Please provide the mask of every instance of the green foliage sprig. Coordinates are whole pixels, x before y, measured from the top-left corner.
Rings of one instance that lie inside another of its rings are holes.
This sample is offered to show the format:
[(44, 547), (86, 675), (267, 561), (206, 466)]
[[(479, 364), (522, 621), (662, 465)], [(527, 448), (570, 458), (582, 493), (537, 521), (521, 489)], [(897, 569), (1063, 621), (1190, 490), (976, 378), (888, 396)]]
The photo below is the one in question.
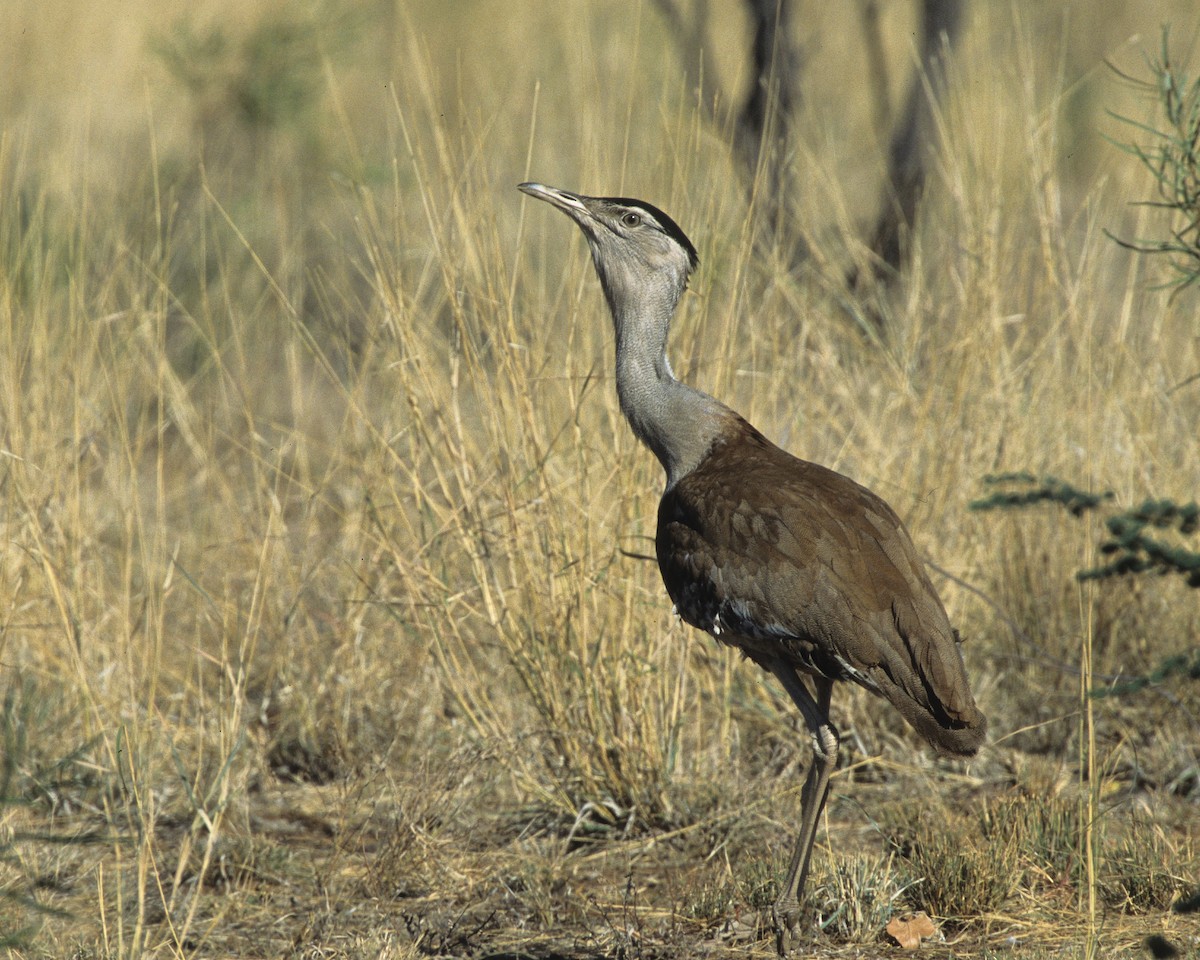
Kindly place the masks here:
[(1139, 692), (1148, 687), (1159, 684), (1173, 676), (1181, 676), (1194, 680), (1200, 680), (1200, 646), (1189, 653), (1183, 653), (1165, 658), (1150, 673), (1114, 683), (1107, 687), (1092, 689), (1091, 696), (1095, 698), (1114, 696), (1123, 696)]
[(1100, 545), (1100, 551), (1107, 556), (1115, 556), (1113, 562), (1077, 573), (1079, 580), (1100, 579), (1112, 576), (1150, 572), (1164, 574), (1174, 572), (1183, 576), (1189, 587), (1200, 588), (1200, 552), (1168, 544), (1146, 535), (1146, 528), (1168, 529), (1175, 526), (1182, 535), (1195, 534), (1200, 520), (1200, 509), (1194, 501), (1181, 507), (1169, 501), (1147, 501), (1141, 507), (1109, 517), (1105, 522), (1112, 537)]
[[(1147, 500), (1138, 507), (1115, 513), (1104, 519), (1110, 537), (1098, 546), (1101, 553), (1114, 559), (1105, 564), (1076, 572), (1079, 580), (1096, 580), (1129, 574), (1150, 573), (1182, 575), (1189, 587), (1200, 588), (1200, 552), (1167, 543), (1148, 535), (1147, 530), (1175, 530), (1183, 536), (1192, 536), (1200, 527), (1200, 507), (1195, 502), (1179, 505), (1169, 500)], [(1026, 471), (984, 476), (984, 484), (1002, 488), (985, 498), (971, 502), (969, 508), (976, 511), (1023, 508), (1042, 503), (1057, 503), (1074, 516), (1079, 517), (1113, 499), (1113, 492), (1090, 493), (1052, 476), (1038, 478)]]
[(1099, 494), (1083, 491), (1048, 474), (1040, 480), (1032, 474), (1025, 472), (1013, 472), (985, 476), (983, 482), (990, 486), (1007, 486), (1015, 489), (998, 490), (989, 497), (969, 503), (969, 509), (979, 511), (1001, 508), (1020, 508), (1044, 502), (1059, 503), (1074, 516), (1079, 517), (1085, 512), (1096, 508), (1104, 502), (1113, 498), (1113, 493), (1109, 491)]
[(1176, 211), (1179, 226), (1171, 228), (1169, 238), (1127, 241), (1108, 233), (1118, 244), (1141, 253), (1168, 254), (1177, 277), (1164, 286), (1182, 289), (1200, 281), (1200, 78), (1189, 77), (1186, 70), (1172, 61), (1169, 48), (1169, 30), (1163, 28), (1160, 57), (1146, 59), (1150, 80), (1132, 77), (1113, 68), (1123, 78), (1145, 90), (1157, 99), (1162, 111), (1162, 128), (1113, 113), (1109, 115), (1149, 137), (1149, 145), (1109, 140), (1120, 149), (1136, 157), (1155, 177), (1158, 199), (1144, 202), (1148, 206)]
[[(1175, 530), (1184, 537), (1194, 535), (1200, 528), (1200, 506), (1194, 501), (1181, 506), (1169, 500), (1147, 500), (1138, 507), (1111, 514), (1104, 521), (1110, 536), (1098, 546), (1101, 553), (1114, 558), (1106, 564), (1076, 572), (1077, 580), (1101, 580), (1118, 576), (1149, 573), (1182, 575), (1188, 587), (1200, 588), (1200, 552), (1169, 544), (1147, 535), (1147, 530)], [(985, 476), (984, 484), (1005, 487), (968, 505), (971, 510), (1018, 509), (1045, 502), (1058, 504), (1077, 518), (1113, 499), (1113, 493), (1092, 494), (1051, 476), (1040, 479), (1026, 471)], [(1151, 672), (1091, 691), (1091, 697), (1121, 696), (1135, 693), (1179, 675), (1195, 680), (1200, 679), (1200, 647), (1192, 651), (1164, 658)]]

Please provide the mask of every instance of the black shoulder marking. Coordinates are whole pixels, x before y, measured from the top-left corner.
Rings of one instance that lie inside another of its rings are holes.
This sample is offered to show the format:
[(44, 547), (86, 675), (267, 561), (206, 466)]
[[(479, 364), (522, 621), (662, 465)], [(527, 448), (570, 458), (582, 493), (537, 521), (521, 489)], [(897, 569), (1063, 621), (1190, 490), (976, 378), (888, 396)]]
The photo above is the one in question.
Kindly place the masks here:
[(640, 199), (619, 197), (602, 198), (609, 203), (642, 208), (653, 216), (662, 227), (665, 232), (683, 246), (688, 253), (690, 266), (693, 270), (698, 266), (699, 260), (697, 251), (693, 244), (676, 222), (667, 214), (659, 208), (648, 202)]

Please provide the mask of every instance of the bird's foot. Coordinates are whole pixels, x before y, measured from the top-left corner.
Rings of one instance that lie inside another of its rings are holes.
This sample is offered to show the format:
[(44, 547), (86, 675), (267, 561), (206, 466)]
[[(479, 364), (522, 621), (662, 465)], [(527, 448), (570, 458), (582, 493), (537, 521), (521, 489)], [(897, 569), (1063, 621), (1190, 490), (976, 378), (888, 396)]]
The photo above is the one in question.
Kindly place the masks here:
[(799, 949), (801, 938), (801, 912), (798, 899), (781, 899), (773, 905), (773, 917), (776, 935), (777, 950), (780, 958), (793, 957)]

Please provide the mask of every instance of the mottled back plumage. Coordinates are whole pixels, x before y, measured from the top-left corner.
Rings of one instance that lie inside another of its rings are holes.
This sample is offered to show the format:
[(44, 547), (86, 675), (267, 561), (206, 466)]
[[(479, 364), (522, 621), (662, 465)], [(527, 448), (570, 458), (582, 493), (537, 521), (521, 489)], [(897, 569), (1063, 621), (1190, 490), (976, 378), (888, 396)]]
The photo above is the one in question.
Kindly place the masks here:
[(700, 465), (664, 494), (658, 511), (657, 556), (666, 587), (682, 619), (761, 662), (781, 655), (803, 671), (833, 680), (849, 680), (885, 697), (924, 738), (942, 753), (972, 755), (983, 741), (985, 721), (973, 700), (953, 629), (901, 521), (882, 499), (839, 473), (789, 455), (738, 416)]

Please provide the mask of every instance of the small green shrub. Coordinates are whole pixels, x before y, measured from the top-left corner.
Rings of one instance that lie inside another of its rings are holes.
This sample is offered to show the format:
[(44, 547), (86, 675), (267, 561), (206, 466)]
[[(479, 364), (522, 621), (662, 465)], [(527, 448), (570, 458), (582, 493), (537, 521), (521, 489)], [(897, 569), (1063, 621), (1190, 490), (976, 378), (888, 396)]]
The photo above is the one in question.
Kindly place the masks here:
[(1156, 182), (1157, 199), (1145, 201), (1146, 205), (1171, 211), (1174, 215), (1168, 237), (1130, 241), (1114, 238), (1121, 245), (1142, 253), (1167, 255), (1177, 277), (1167, 285), (1182, 289), (1200, 281), (1200, 78), (1189, 77), (1186, 69), (1173, 61), (1169, 50), (1169, 31), (1164, 27), (1159, 57), (1145, 59), (1151, 78), (1147, 80), (1121, 75), (1156, 99), (1161, 109), (1161, 127), (1116, 114), (1112, 115), (1148, 139), (1148, 143), (1112, 141), (1121, 149), (1136, 157), (1152, 174)]

